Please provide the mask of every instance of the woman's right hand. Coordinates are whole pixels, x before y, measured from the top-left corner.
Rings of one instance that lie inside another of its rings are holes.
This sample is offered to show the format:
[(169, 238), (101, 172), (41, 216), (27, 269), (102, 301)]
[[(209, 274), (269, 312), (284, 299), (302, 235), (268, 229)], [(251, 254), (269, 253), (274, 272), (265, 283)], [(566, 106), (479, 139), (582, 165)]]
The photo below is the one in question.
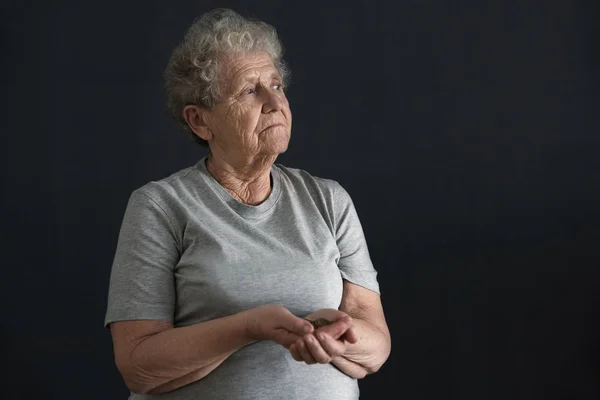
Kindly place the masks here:
[(287, 349), (305, 334), (313, 332), (314, 329), (311, 323), (305, 319), (295, 316), (288, 310), (282, 306), (269, 304), (257, 307), (246, 311), (246, 329), (249, 338), (255, 341), (267, 340), (271, 340), (283, 346)]

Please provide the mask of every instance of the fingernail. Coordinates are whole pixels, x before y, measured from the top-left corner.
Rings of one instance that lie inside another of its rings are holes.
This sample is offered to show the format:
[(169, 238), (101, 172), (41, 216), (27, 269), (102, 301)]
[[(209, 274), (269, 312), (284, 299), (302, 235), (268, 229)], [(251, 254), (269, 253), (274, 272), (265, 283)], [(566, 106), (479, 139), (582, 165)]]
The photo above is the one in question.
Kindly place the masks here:
[(308, 324), (304, 326), (303, 331), (306, 333), (310, 333), (312, 330), (312, 325)]
[(325, 335), (324, 333), (320, 333), (317, 335), (319, 340), (325, 340)]

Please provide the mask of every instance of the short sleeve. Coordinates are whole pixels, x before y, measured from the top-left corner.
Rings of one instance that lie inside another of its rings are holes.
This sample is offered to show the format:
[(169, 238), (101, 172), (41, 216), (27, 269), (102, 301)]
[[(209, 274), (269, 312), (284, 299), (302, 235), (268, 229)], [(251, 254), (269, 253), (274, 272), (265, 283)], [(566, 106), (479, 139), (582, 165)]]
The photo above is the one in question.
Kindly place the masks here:
[(110, 276), (107, 307), (104, 323), (105, 327), (112, 322), (124, 320), (133, 320), (148, 319), (173, 321), (175, 306), (174, 268), (179, 259), (178, 241), (174, 226), (163, 208), (147, 194), (138, 189), (130, 196), (122, 222)]
[(343, 278), (353, 283), (371, 290), (380, 294), (379, 285), (377, 279), (377, 272), (372, 263), (361, 223), (352, 200), (347, 191), (338, 183), (335, 186), (335, 202), (334, 206), (336, 237), (337, 246), (340, 253), (340, 258), (338, 264), (342, 277)]

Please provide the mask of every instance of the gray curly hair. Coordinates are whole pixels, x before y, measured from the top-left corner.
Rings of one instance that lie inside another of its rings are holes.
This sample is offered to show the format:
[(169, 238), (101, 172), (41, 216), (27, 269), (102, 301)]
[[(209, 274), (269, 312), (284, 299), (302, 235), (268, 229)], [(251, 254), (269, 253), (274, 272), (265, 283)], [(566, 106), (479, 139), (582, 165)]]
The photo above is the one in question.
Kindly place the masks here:
[(164, 81), (167, 99), (168, 112), (190, 136), (192, 140), (206, 148), (209, 144), (192, 132), (183, 116), (183, 109), (188, 105), (197, 105), (211, 110), (222, 93), (218, 83), (220, 61), (232, 55), (263, 51), (269, 54), (281, 75), (284, 89), (289, 79), (289, 70), (282, 57), (283, 47), (274, 27), (262, 21), (243, 17), (230, 9), (218, 8), (198, 17), (188, 29), (182, 42), (174, 49), (164, 72)]

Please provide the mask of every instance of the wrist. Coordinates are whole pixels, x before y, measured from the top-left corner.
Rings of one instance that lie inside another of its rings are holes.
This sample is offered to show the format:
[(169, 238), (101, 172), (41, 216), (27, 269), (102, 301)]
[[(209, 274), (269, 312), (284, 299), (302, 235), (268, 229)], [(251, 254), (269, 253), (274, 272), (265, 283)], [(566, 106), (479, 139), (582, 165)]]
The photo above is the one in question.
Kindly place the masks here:
[(256, 322), (252, 314), (252, 308), (241, 312), (235, 315), (239, 321), (241, 333), (247, 345), (258, 341), (254, 333), (256, 330), (255, 326)]
[(331, 364), (333, 365), (342, 372), (354, 379), (361, 379), (370, 374), (366, 368), (359, 364), (349, 360), (343, 356), (338, 356), (333, 358)]

